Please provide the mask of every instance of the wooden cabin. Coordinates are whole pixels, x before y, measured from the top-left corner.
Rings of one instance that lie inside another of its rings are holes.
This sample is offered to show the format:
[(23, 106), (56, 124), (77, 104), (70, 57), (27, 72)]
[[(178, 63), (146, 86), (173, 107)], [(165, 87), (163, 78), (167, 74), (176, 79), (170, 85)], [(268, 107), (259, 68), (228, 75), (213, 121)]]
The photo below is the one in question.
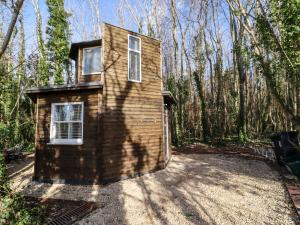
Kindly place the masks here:
[(102, 27), (102, 39), (77, 43), (72, 43), (70, 51), (70, 58), (75, 60), (76, 70), (75, 83), (71, 85), (31, 88), (26, 92), (36, 105), (36, 123), (34, 180), (44, 182), (73, 183), (77, 184), (100, 183), (105, 183), (146, 173), (164, 168), (170, 159), (170, 141), (169, 110), (174, 101), (169, 91), (163, 91), (161, 68), (161, 46), (158, 40), (105, 23)]

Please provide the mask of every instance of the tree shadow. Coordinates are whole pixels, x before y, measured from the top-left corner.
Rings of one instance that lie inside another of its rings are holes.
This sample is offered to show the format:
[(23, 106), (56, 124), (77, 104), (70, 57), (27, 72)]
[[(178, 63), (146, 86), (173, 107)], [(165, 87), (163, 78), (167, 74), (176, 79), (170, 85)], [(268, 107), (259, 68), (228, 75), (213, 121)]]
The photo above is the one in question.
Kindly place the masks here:
[[(248, 164), (249, 159), (241, 159), (221, 155), (189, 154), (175, 155), (166, 169), (157, 172), (132, 179), (116, 182), (106, 186), (92, 185), (82, 186), (53, 184), (38, 184), (29, 186), (27, 191), (31, 191), (31, 194), (54, 198), (75, 199), (89, 201), (94, 201), (98, 203), (99, 209), (90, 215), (85, 222), (89, 221), (93, 224), (98, 224), (99, 218), (106, 224), (129, 224), (133, 222), (131, 217), (137, 212), (145, 221), (138, 220), (135, 224), (172, 224), (170, 213), (176, 213), (175, 218), (182, 218), (177, 224), (183, 221), (188, 224), (220, 224), (220, 217), (225, 218), (230, 224), (235, 224), (237, 215), (244, 216), (244, 213), (255, 215), (260, 213), (260, 208), (255, 207), (255, 201), (263, 201), (271, 214), (277, 219), (290, 213), (291, 218), (294, 214), (288, 210), (289, 205), (283, 202), (286, 196), (277, 191), (273, 191), (268, 186), (275, 188), (274, 183), (280, 183), (280, 177), (269, 168), (264, 162), (255, 160)], [(228, 201), (224, 201), (219, 195), (231, 195)], [(273, 201), (269, 202), (265, 199), (275, 199), (277, 206), (270, 205)], [(241, 204), (236, 205), (234, 201), (243, 201), (250, 206)], [(256, 169), (265, 173), (256, 176)], [(252, 215), (251, 221), (259, 223)], [(214, 194), (215, 189), (219, 190)], [(257, 186), (258, 181), (261, 186)], [(254, 203), (254, 207), (249, 207)]]

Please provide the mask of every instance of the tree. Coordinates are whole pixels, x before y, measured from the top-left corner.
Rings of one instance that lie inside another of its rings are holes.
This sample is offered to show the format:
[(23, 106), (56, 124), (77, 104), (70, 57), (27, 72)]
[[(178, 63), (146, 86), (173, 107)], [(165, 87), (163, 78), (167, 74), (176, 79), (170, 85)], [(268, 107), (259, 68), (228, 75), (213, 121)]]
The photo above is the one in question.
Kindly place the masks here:
[(48, 24), (46, 30), (47, 38), (48, 42), (47, 43), (47, 49), (49, 65), (49, 71), (50, 75), (54, 80), (54, 84), (64, 84), (64, 74), (66, 77), (69, 84), (71, 79), (70, 65), (68, 56), (69, 52), (70, 35), (69, 24), (68, 20), (69, 14), (65, 11), (64, 6), (64, 0), (48, 0), (46, 1), (48, 8), (49, 13), (49, 17)]
[[(238, 75), (239, 79), (239, 111), (237, 120), (238, 134), (240, 141), (244, 142), (247, 138), (247, 134), (245, 120), (245, 90), (246, 76), (246, 72), (244, 63), (244, 59), (243, 44), (245, 45), (245, 43), (243, 43), (244, 39), (244, 29), (242, 25), (237, 26), (237, 22), (235, 18), (233, 16), (231, 11), (230, 13), (230, 23), (232, 32), (233, 46), (233, 59), (234, 67), (237, 68)], [(237, 21), (241, 21), (241, 19)]]
[[(300, 118), (295, 111), (292, 105), (286, 100), (282, 89), (278, 83), (278, 76), (281, 77), (282, 70), (289, 75), (287, 76), (294, 79), (295, 84), (299, 87), (299, 74), (295, 70), (291, 58), (286, 51), (282, 42), (288, 37), (295, 39), (289, 41), (290, 45), (287, 46), (294, 46), (290, 51), (290, 55), (297, 56), (298, 49), (297, 48), (299, 42), (298, 37), (299, 39), (299, 1), (293, 0), (289, 3), (285, 5), (286, 7), (283, 11), (280, 6), (279, 13), (281, 16), (283, 12), (286, 17), (281, 18), (275, 14), (269, 14), (273, 20), (273, 24), (269, 21), (263, 5), (262, 5), (261, 1), (258, 1), (259, 16), (256, 22), (260, 25), (259, 29), (255, 29), (254, 24), (250, 21), (249, 16), (250, 12), (247, 12), (245, 7), (240, 0), (233, 1), (227, 0), (227, 2), (231, 10), (244, 28), (248, 33), (252, 43), (256, 60), (260, 65), (268, 87), (274, 99), (285, 114), (288, 120), (292, 122), (299, 131), (300, 129)], [(270, 0), (266, 2), (272, 5), (282, 5), (286, 1), (276, 0)], [(273, 60), (279, 56), (279, 62), (284, 62), (276, 65), (273, 64)], [(275, 31), (276, 27), (278, 33), (283, 37), (278, 37)], [(293, 29), (287, 35), (284, 30), (288, 30)], [(285, 19), (290, 22), (286, 25)], [(286, 64), (289, 65), (286, 71)], [(278, 25), (274, 28), (274, 24)], [(279, 25), (284, 24), (282, 27)]]
[(36, 71), (37, 77), (37, 85), (40, 86), (45, 86), (49, 84), (49, 67), (47, 59), (46, 51), (46, 47), (44, 41), (42, 30), (42, 19), (39, 7), (39, 0), (32, 0), (32, 3), (34, 7), (36, 15), (36, 32), (37, 38), (38, 52), (38, 59)]
[(17, 21), (19, 14), (24, 2), (24, 0), (19, 0), (13, 5), (12, 9), (13, 13), (12, 18), (7, 31), (4, 39), (0, 49), (0, 59), (1, 59), (8, 46), (11, 39), (12, 34), (14, 30), (15, 25)]

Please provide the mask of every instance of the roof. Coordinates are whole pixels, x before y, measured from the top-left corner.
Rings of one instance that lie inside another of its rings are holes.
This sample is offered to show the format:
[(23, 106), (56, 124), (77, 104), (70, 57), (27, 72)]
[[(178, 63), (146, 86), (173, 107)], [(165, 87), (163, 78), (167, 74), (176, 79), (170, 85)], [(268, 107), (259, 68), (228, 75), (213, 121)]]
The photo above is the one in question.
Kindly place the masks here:
[(85, 41), (73, 43), (72, 42), (69, 54), (69, 58), (74, 59), (72, 60), (76, 60), (78, 56), (78, 49), (82, 47), (86, 47), (101, 46), (102, 42), (102, 39), (97, 39), (95, 40)]
[(98, 81), (94, 82), (91, 82), (81, 83), (69, 85), (63, 85), (51, 86), (35, 87), (27, 89), (25, 92), (35, 103), (37, 95), (38, 94), (44, 93), (61, 92), (66, 92), (82, 90), (99, 89), (103, 87), (103, 86), (102, 82)]
[(170, 91), (162, 91), (162, 94), (164, 98), (165, 103), (169, 105), (175, 104), (176, 106), (176, 100)]

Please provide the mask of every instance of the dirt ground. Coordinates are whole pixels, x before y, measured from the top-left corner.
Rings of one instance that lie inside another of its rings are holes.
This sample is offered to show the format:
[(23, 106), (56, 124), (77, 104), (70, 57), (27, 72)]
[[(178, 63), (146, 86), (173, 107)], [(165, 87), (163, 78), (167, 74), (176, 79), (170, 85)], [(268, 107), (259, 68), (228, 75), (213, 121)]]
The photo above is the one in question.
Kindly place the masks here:
[(53, 198), (74, 200), (95, 201), (99, 208), (77, 223), (80, 224), (184, 224), (286, 224), (295, 224), (296, 217), (289, 198), (283, 185), (279, 174), (263, 161), (227, 154), (178, 154), (173, 155), (171, 160), (166, 169), (136, 178), (121, 181), (106, 186), (92, 185), (81, 186), (57, 184), (43, 184), (30, 181), (33, 170), (33, 162), (28, 159), (19, 165), (20, 169), (10, 169), (12, 185), (18, 190), (22, 191), (25, 195), (46, 198)]

